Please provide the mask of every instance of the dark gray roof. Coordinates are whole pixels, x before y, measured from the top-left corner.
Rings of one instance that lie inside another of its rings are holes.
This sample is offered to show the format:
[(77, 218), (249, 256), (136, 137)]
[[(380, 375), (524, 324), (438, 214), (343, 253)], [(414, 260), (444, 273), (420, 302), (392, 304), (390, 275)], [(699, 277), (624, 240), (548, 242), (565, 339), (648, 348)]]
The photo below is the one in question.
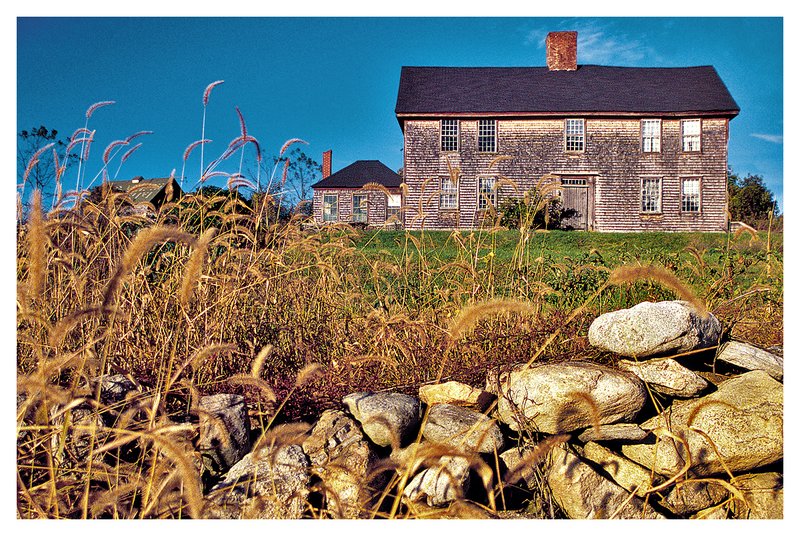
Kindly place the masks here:
[[(151, 202), (167, 185), (173, 179), (169, 178), (156, 178), (146, 179), (140, 176), (130, 180), (118, 181), (111, 181), (110, 184), (113, 190), (124, 192), (128, 192), (132, 201), (137, 202)], [(173, 187), (177, 190), (176, 194), (180, 195), (180, 188), (176, 181)]]
[(387, 188), (398, 188), (402, 182), (402, 177), (378, 160), (359, 160), (332, 174), (328, 177), (312, 185), (312, 188), (360, 188), (369, 183), (377, 183), (382, 185)]
[(585, 113), (690, 114), (718, 114), (732, 117), (738, 114), (739, 108), (714, 68), (710, 66), (665, 68), (611, 67), (581, 64), (576, 71), (551, 71), (546, 67), (402, 67), (395, 113), (399, 115), (430, 114), (498, 114), (531, 113), (558, 114)]

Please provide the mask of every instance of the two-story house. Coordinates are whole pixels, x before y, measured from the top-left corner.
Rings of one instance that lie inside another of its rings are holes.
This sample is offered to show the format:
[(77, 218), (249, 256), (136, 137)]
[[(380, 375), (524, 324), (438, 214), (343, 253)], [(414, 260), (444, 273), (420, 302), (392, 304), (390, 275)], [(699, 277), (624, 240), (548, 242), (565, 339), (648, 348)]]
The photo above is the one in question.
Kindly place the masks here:
[(577, 32), (552, 32), (546, 38), (547, 67), (402, 67), (395, 112), (404, 136), (405, 227), (410, 228), (467, 228), (479, 226), (490, 208), (553, 180), (565, 207), (573, 215), (568, 222), (572, 228), (602, 231), (721, 231), (727, 228), (727, 163), (729, 123), (740, 110), (713, 66), (670, 68), (613, 67), (577, 64)]

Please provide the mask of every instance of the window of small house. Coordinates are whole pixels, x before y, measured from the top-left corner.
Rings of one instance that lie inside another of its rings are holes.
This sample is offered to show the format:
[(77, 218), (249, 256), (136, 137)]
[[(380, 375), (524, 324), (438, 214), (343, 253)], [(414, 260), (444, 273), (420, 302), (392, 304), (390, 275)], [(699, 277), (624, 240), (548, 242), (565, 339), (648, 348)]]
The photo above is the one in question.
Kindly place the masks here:
[(441, 121), (440, 131), (441, 135), (441, 151), (445, 152), (458, 151), (459, 125), (458, 120), (450, 119), (445, 119)]
[(681, 210), (684, 212), (700, 212), (700, 199), (701, 195), (700, 190), (700, 178), (682, 178), (681, 199)]
[(649, 119), (645, 120), (642, 120), (641, 126), (642, 144), (642, 152), (660, 152), (661, 148), (660, 144), (661, 130), (661, 120), (657, 119)]
[(353, 204), (352, 221), (356, 222), (367, 223), (367, 196), (363, 194), (354, 194), (353, 197)]
[(479, 120), (478, 125), (478, 152), (496, 152), (497, 141), (496, 138), (496, 120)]
[(565, 125), (565, 149), (569, 152), (578, 152), (583, 151), (585, 147), (584, 126), (584, 119), (567, 119)]
[(452, 181), (451, 177), (442, 177), (440, 181), (440, 209), (456, 209), (458, 205), (458, 192), (457, 185)]
[(328, 222), (333, 222), (338, 221), (338, 195), (323, 195), (323, 221)]
[(497, 193), (496, 188), (496, 182), (494, 177), (479, 177), (478, 182), (478, 209), (483, 210), (496, 206)]
[(401, 194), (389, 194), (387, 197), (387, 211), (386, 213), (387, 221), (400, 221), (401, 203)]
[(644, 213), (657, 213), (661, 212), (661, 178), (648, 178), (646, 179), (642, 179), (641, 186), (641, 211)]
[(701, 119), (693, 119), (691, 120), (681, 120), (682, 140), (682, 148), (684, 152), (695, 152), (700, 151), (701, 129)]

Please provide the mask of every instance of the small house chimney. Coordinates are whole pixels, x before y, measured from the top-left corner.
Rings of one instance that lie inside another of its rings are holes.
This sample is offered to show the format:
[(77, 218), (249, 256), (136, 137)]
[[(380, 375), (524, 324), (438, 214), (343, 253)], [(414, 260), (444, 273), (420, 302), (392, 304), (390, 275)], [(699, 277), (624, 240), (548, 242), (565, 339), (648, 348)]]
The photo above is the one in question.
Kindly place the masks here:
[(331, 174), (332, 156), (332, 150), (328, 150), (323, 153), (322, 170), (322, 179), (328, 178)]
[(577, 69), (577, 31), (562, 31), (560, 32), (549, 32), (546, 38), (546, 54), (547, 66), (550, 71), (565, 70), (573, 71)]

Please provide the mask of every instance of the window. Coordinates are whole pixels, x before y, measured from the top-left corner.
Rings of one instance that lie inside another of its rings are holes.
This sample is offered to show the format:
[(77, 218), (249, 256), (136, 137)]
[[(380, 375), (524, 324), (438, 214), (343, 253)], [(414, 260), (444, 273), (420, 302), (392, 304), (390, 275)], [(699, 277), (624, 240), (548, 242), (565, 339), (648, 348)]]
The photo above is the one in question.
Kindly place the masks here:
[(323, 221), (328, 222), (333, 222), (338, 221), (338, 195), (323, 195)]
[(478, 182), (478, 210), (485, 210), (492, 206), (492, 207), (496, 206), (496, 202), (497, 196), (495, 178), (493, 177), (479, 177)]
[(681, 120), (682, 140), (682, 148), (684, 152), (695, 152), (700, 151), (701, 129), (701, 119), (693, 119), (691, 120)]
[(440, 143), (441, 151), (445, 152), (458, 151), (459, 125), (458, 120), (448, 119), (444, 120), (441, 120), (440, 131), (441, 134), (440, 139), (441, 139)]
[(478, 125), (478, 152), (496, 152), (496, 120), (479, 120)]
[(565, 126), (565, 147), (567, 152), (578, 152), (583, 151), (585, 146), (584, 139), (584, 119), (567, 119)]
[(642, 120), (641, 124), (642, 146), (642, 152), (660, 152), (661, 120), (657, 119), (648, 119), (646, 120)]
[(387, 208), (386, 217), (387, 221), (393, 221), (400, 222), (401, 204), (401, 194), (389, 194), (387, 197)]
[(641, 211), (644, 213), (661, 213), (661, 178), (648, 178), (646, 179), (642, 179), (642, 185), (641, 190), (642, 194), (641, 201)]
[(367, 196), (363, 194), (354, 194), (352, 198), (353, 204), (352, 221), (355, 222), (367, 223)]
[(681, 210), (684, 212), (700, 212), (700, 178), (682, 178), (681, 197)]
[(439, 205), (440, 209), (456, 209), (458, 206), (458, 191), (457, 184), (454, 183), (449, 176), (447, 177), (442, 177), (440, 181), (440, 203)]

